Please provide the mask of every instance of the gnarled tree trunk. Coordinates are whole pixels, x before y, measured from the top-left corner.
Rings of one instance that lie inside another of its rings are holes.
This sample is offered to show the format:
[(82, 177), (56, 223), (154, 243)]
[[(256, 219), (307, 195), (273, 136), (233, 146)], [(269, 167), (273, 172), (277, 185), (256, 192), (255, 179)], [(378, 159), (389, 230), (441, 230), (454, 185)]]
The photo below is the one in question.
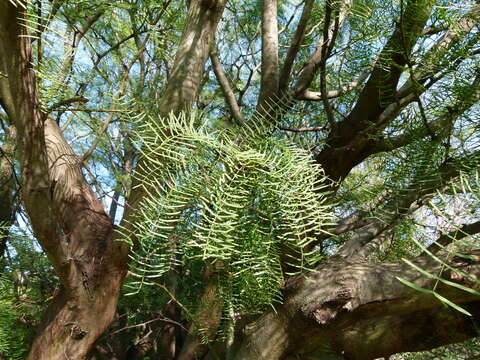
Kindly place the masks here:
[[(329, 353), (347, 360), (370, 360), (402, 352), (426, 350), (478, 336), (477, 324), (480, 319), (480, 297), (452, 286), (439, 283), (435, 291), (442, 296), (460, 305), (472, 314), (471, 318), (444, 304), (433, 295), (421, 292), (403, 284), (398, 277), (427, 289), (433, 289), (436, 280), (427, 277), (404, 262), (375, 264), (365, 263), (354, 263), (339, 259), (327, 262), (314, 273), (291, 280), (284, 290), (285, 303), (279, 307), (240, 329), (236, 343), (236, 360), (269, 360), (315, 358), (321, 359)], [(446, 262), (451, 266), (469, 275), (469, 278), (451, 270), (441, 271), (443, 266), (428, 256), (419, 257), (411, 262), (432, 274), (440, 274), (446, 280), (478, 290), (480, 289), (480, 250), (468, 254), (471, 258), (455, 257)]]

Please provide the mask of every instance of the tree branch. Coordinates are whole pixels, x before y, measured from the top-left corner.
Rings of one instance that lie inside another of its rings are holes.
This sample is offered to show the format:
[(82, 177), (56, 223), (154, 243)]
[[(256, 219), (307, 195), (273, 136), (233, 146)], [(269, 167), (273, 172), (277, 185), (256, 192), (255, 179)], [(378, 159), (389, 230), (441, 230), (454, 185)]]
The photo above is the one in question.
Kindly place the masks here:
[[(367, 79), (371, 72), (368, 71), (363, 73), (356, 79), (345, 85), (340, 86), (340, 88), (333, 90), (326, 91), (324, 98), (331, 99), (339, 97), (357, 88)], [(301, 93), (296, 95), (296, 100), (320, 101), (322, 100), (322, 96), (321, 92), (314, 92), (309, 90), (305, 90), (305, 91)]]
[(349, 239), (336, 254), (341, 257), (349, 259), (365, 259), (382, 243), (378, 241), (373, 245), (368, 245), (385, 231), (394, 225), (396, 221), (407, 214), (411, 214), (425, 204), (436, 190), (441, 188), (454, 178), (459, 175), (464, 162), (461, 158), (441, 165), (435, 172), (439, 175), (426, 178), (421, 173), (414, 179), (409, 186), (399, 191), (394, 192), (390, 198), (377, 206), (374, 216), (370, 215), (371, 218), (366, 225), (354, 231), (353, 235)]
[(326, 129), (326, 127), (309, 127), (293, 128), (289, 127), (279, 126), (278, 128), (281, 130), (297, 133), (304, 132), (310, 132), (325, 131)]
[[(456, 230), (451, 232), (447, 234), (444, 234), (434, 241), (427, 249), (431, 253), (436, 254), (440, 252), (443, 248), (447, 246), (451, 243), (469, 236), (480, 233), (480, 221), (472, 223), (463, 225)], [(426, 255), (426, 252), (423, 252), (422, 255)]]
[[(441, 138), (446, 135), (445, 131), (452, 127), (455, 121), (466, 111), (480, 100), (480, 77), (478, 74), (469, 86), (465, 89), (464, 96), (458, 98), (456, 103), (445, 107), (444, 114), (437, 119), (429, 122), (427, 127), (424, 125), (408, 132), (394, 137), (383, 139), (379, 139), (374, 142), (366, 152), (367, 156), (381, 152), (393, 150), (407, 145), (417, 139), (423, 138), (430, 135), (432, 131), (437, 138)], [(393, 113), (398, 113), (401, 107), (407, 106), (403, 101), (391, 106), (396, 107), (391, 114), (387, 114), (387, 110), (381, 115), (390, 118), (394, 117)], [(410, 94), (404, 99), (413, 100), (416, 95)]]
[[(328, 39), (322, 37), (318, 42), (315, 50), (303, 67), (300, 73), (294, 88), (295, 97), (302, 97), (304, 92), (308, 89), (313, 79), (321, 64), (322, 58), (322, 50), (325, 44), (328, 48), (333, 48), (334, 44), (334, 37), (332, 36), (342, 25), (350, 8), (353, 4), (353, 0), (348, 0), (341, 2), (337, 2), (335, 6), (341, 6), (338, 10), (337, 20), (330, 24), (327, 31)], [(324, 25), (326, 21), (324, 18)]]
[(478, 22), (478, 19), (480, 15), (480, 5), (476, 5), (471, 7), (467, 13), (457, 22), (452, 25), (440, 39), (438, 39), (424, 57), (418, 61), (419, 65), (413, 72), (413, 79), (408, 79), (399, 90), (397, 94), (397, 98), (403, 98), (413, 91), (414, 88), (419, 86), (417, 84), (423, 84), (429, 79), (445, 67), (445, 63), (440, 61), (459, 40), (467, 33), (471, 31)]
[(305, 32), (313, 5), (315, 0), (306, 0), (304, 7), (293, 38), (287, 53), (283, 66), (281, 70), (279, 86), (280, 93), (284, 93), (287, 89), (289, 85), (293, 66), (294, 62), (299, 50), (305, 35)]
[[(372, 138), (388, 124), (384, 123), (379, 124), (380, 116), (388, 105), (396, 102), (395, 98), (396, 88), (404, 67), (417, 40), (421, 34), (430, 14), (432, 7), (432, 2), (428, 0), (415, 1), (409, 0), (405, 10), (405, 24), (397, 24), (395, 30), (379, 55), (369, 78), (350, 114), (331, 131), (324, 148), (315, 158), (321, 164), (325, 171), (333, 180), (337, 181), (344, 178), (353, 167), (365, 158), (364, 150), (370, 146)], [(404, 34), (403, 29), (408, 30)]]
[(263, 0), (262, 17), (262, 51), (261, 76), (260, 93), (257, 108), (262, 112), (268, 111), (269, 107), (271, 106), (270, 102), (278, 96), (279, 82), (278, 38), (277, 0)]
[(213, 67), (214, 72), (219, 83), (224, 97), (230, 110), (231, 115), (239, 125), (243, 124), (244, 119), (234, 93), (224, 72), (218, 56), (218, 52), (214, 44), (210, 52), (210, 57)]
[[(326, 64), (334, 45), (336, 37), (338, 33), (339, 27), (338, 9), (334, 7), (331, 1), (327, 0), (325, 6), (326, 7), (323, 34), (323, 42), (321, 52), (321, 57), (319, 69), (320, 71), (320, 91), (322, 100), (328, 123), (333, 127), (335, 126), (335, 121), (333, 113), (327, 94)], [(330, 29), (332, 15), (334, 19), (333, 24), (333, 29)]]

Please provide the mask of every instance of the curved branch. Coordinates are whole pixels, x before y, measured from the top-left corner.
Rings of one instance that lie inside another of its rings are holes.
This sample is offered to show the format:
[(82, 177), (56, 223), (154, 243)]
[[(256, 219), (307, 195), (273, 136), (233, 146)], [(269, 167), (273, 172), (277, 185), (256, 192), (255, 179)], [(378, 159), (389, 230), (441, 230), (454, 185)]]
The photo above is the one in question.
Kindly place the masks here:
[(424, 57), (424, 58), (419, 61), (420, 65), (413, 71), (413, 75), (414, 79), (408, 79), (398, 91), (397, 96), (399, 98), (403, 98), (413, 91), (414, 88), (419, 86), (415, 84), (424, 84), (427, 80), (431, 78), (445, 67), (445, 63), (437, 60), (443, 58), (449, 51), (464, 35), (472, 30), (478, 22), (480, 15), (480, 5), (476, 5), (471, 7), (465, 15), (457, 22), (452, 25), (434, 44)]
[(336, 254), (342, 257), (350, 259), (366, 259), (386, 238), (378, 239), (378, 237), (383, 236), (385, 231), (392, 227), (398, 220), (407, 214), (411, 214), (425, 204), (436, 190), (441, 188), (454, 178), (459, 175), (464, 163), (464, 159), (458, 159), (446, 162), (440, 166), (435, 172), (437, 176), (429, 177), (426, 179), (421, 175), (414, 179), (408, 187), (399, 192), (395, 192), (389, 199), (378, 205), (375, 213), (375, 217), (370, 216), (371, 218), (366, 225), (354, 231), (353, 235), (349, 239)]
[(323, 58), (322, 55), (322, 50), (325, 44), (327, 48), (333, 48), (335, 39), (333, 35), (343, 24), (349, 10), (353, 3), (353, 0), (345, 0), (347, 1), (337, 2), (335, 6), (340, 6), (340, 9), (336, 8), (338, 13), (334, 22), (329, 25), (326, 34), (328, 34), (328, 40), (322, 37), (317, 44), (315, 51), (312, 54), (309, 59), (304, 65), (300, 73), (297, 81), (295, 85), (294, 92), (297, 96), (301, 97), (303, 93), (307, 90), (320, 66)]
[(396, 90), (400, 77), (417, 40), (421, 35), (432, 9), (432, 2), (428, 0), (415, 1), (411, 0), (407, 2), (404, 16), (405, 22), (401, 24), (397, 23), (396, 28), (379, 55), (373, 70), (365, 86), (359, 95), (356, 103), (349, 115), (335, 126), (330, 133), (324, 149), (316, 157), (317, 162), (321, 164), (327, 175), (335, 181), (343, 179), (351, 169), (365, 158), (364, 152), (371, 144), (371, 138), (384, 128), (388, 123), (380, 123), (380, 117), (383, 111), (391, 104), (395, 103)]
[[(480, 221), (472, 223), (463, 225), (456, 230), (449, 233), (441, 236), (430, 245), (427, 249), (430, 253), (436, 254), (440, 252), (443, 248), (456, 241), (462, 239), (466, 237), (480, 233)], [(426, 255), (425, 251), (422, 255)]]
[[(326, 91), (324, 98), (331, 99), (339, 97), (357, 88), (367, 79), (370, 74), (369, 70), (368, 72), (363, 73), (356, 79), (345, 85), (341, 85), (338, 89)], [(322, 96), (321, 92), (317, 92), (306, 90), (301, 93), (296, 94), (296, 100), (320, 101), (322, 100)]]
[[(365, 154), (367, 156), (385, 151), (390, 151), (402, 147), (411, 143), (415, 140), (423, 138), (429, 135), (432, 130), (437, 138), (441, 138), (445, 136), (448, 129), (452, 127), (455, 121), (466, 111), (480, 100), (480, 75), (477, 75), (467, 89), (467, 94), (459, 98), (456, 103), (450, 106), (446, 106), (443, 115), (437, 119), (428, 123), (428, 127), (424, 125), (416, 129), (394, 137), (376, 140), (369, 148)], [(392, 106), (398, 106), (394, 112), (397, 113), (400, 111), (400, 107), (404, 108), (407, 104), (402, 101)], [(414, 96), (410, 94), (405, 98), (413, 100)]]

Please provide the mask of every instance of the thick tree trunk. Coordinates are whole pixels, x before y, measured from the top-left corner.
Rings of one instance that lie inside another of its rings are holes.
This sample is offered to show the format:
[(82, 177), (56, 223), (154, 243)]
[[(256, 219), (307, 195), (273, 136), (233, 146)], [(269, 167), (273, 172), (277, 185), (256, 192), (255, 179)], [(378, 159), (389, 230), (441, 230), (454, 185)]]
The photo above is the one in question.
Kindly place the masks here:
[[(404, 262), (379, 264), (353, 263), (338, 260), (327, 263), (312, 275), (295, 279), (285, 289), (286, 300), (284, 304), (241, 329), (236, 345), (236, 360), (272, 360), (317, 356), (327, 349), (349, 360), (367, 360), (388, 356), (400, 352), (426, 350), (451, 343), (465, 340), (478, 335), (475, 324), (480, 320), (480, 296), (440, 283), (435, 287), (437, 293), (467, 309), (474, 316), (470, 318), (451, 308), (447, 307), (434, 296), (413, 289), (401, 283), (397, 278), (402, 278), (426, 289), (432, 289), (437, 281), (423, 275)], [(468, 274), (470, 278), (449, 270), (443, 271), (442, 277), (452, 282), (479, 290), (480, 286), (480, 251), (470, 253), (471, 258), (455, 257), (446, 263)], [(427, 257), (420, 257), (412, 262), (433, 274), (441, 274), (442, 265)]]
[(126, 270), (127, 251), (125, 244), (113, 243), (113, 225), (102, 206), (83, 177), (80, 163), (55, 122), (45, 118), (41, 111), (36, 86), (36, 80), (31, 65), (33, 60), (31, 44), (23, 19), (25, 14), (21, 7), (15, 7), (8, 1), (0, 3), (0, 67), (7, 76), (0, 84), (0, 98), (17, 130), (18, 147), (21, 160), (22, 188), (22, 199), (31, 222), (35, 235), (46, 252), (61, 282), (61, 289), (55, 296), (43, 320), (29, 356), (31, 360), (84, 359), (91, 350), (96, 340), (109, 325), (115, 313), (117, 300)]
[[(8, 76), (0, 79), (0, 100), (18, 130), (18, 139), (23, 185), (23, 200), (35, 234), (52, 263), (62, 285), (45, 315), (29, 356), (31, 360), (84, 359), (92, 349), (99, 336), (107, 329), (114, 316), (121, 287), (126, 271), (128, 249), (125, 243), (114, 242), (113, 224), (82, 175), (81, 162), (66, 141), (56, 123), (42, 115), (36, 88), (36, 80), (31, 65), (33, 61), (31, 42), (22, 19), (25, 15), (21, 7), (16, 7), (7, 1), (0, 1), (0, 70)], [(188, 21), (181, 40), (170, 79), (161, 102), (162, 116), (188, 109), (196, 98), (213, 36), (225, 5), (225, 1), (191, 0), (189, 7)], [(143, 189), (133, 193), (126, 216), (128, 221), (143, 195)]]
[(75, 294), (63, 287), (56, 295), (43, 319), (28, 359), (84, 359), (91, 351), (96, 341), (109, 326), (115, 313), (118, 296), (123, 278), (117, 271), (103, 276), (96, 289), (89, 294), (85, 293), (84, 284), (77, 282), (76, 286), (79, 292)]
[(53, 208), (65, 237), (62, 244), (65, 248), (65, 257), (62, 261), (61, 268), (56, 270), (61, 276), (63, 286), (48, 309), (30, 353), (29, 359), (84, 359), (92, 349), (97, 340), (107, 328), (115, 315), (117, 302), (123, 280), (126, 273), (126, 251), (125, 244), (113, 242), (113, 225), (98, 200), (91, 191), (82, 176), (77, 159), (65, 141), (56, 123), (49, 119), (45, 123), (45, 134), (49, 163), (56, 165), (50, 167), (50, 177), (52, 184), (52, 200)]

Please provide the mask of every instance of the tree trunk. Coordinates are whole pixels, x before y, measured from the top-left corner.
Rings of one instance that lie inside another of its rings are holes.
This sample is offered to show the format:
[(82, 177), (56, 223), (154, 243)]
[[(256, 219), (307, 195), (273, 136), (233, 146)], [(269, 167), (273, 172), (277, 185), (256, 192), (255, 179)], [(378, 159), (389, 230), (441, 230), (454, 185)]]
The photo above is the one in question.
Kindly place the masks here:
[[(0, 101), (18, 130), (18, 147), (21, 160), (23, 200), (35, 234), (50, 260), (61, 283), (61, 289), (55, 296), (44, 317), (29, 356), (31, 360), (85, 359), (99, 337), (108, 327), (114, 316), (118, 298), (127, 267), (128, 249), (126, 243), (115, 242), (112, 221), (82, 175), (82, 163), (70, 147), (56, 123), (41, 112), (32, 65), (33, 61), (31, 40), (28, 36), (24, 10), (7, 1), (0, 1), (0, 70), (8, 76), (0, 78)], [(225, 1), (192, 0), (189, 5), (188, 21), (181, 40), (170, 78), (161, 101), (162, 115), (188, 110), (196, 98), (213, 36), (225, 5)], [(142, 198), (143, 189), (132, 194), (131, 205), (126, 213), (127, 221), (131, 219), (132, 211)]]
[(0, 84), (0, 95), (1, 101), (17, 130), (18, 147), (21, 161), (22, 197), (35, 234), (50, 260), (61, 283), (61, 288), (54, 297), (42, 322), (28, 359), (84, 359), (91, 350), (96, 340), (106, 329), (114, 316), (118, 297), (123, 279), (126, 273), (127, 245), (113, 242), (113, 225), (102, 206), (83, 177), (80, 163), (55, 122), (45, 117), (40, 108), (34, 73), (31, 65), (33, 61), (31, 42), (23, 19), (25, 14), (22, 8), (3, 1), (0, 5), (0, 69), (8, 76)]

